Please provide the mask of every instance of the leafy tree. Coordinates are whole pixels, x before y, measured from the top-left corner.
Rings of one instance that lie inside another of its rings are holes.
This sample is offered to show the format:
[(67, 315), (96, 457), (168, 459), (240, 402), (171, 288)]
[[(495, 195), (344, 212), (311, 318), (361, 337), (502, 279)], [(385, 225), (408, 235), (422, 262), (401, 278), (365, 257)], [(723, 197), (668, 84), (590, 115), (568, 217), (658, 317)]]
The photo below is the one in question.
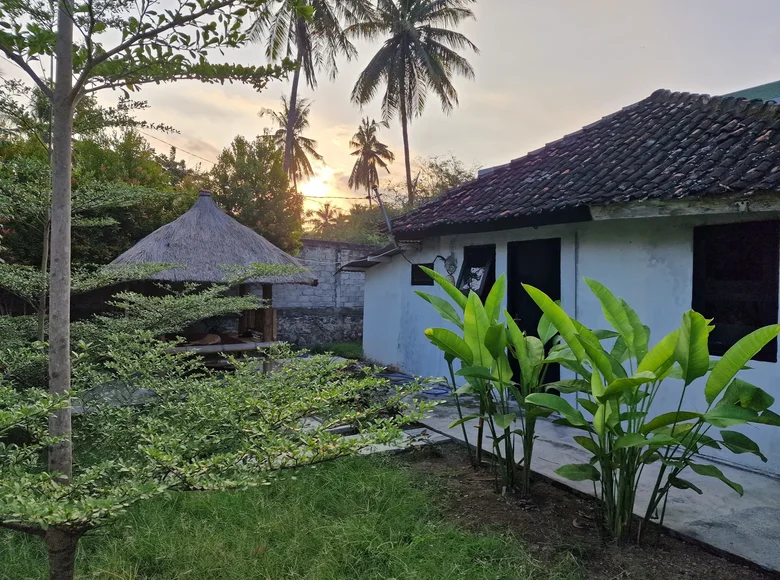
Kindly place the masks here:
[(382, 46), (359, 76), (352, 92), (352, 101), (361, 106), (373, 100), (383, 84), (382, 109), (385, 121), (397, 116), (400, 120), (403, 136), (408, 204), (414, 206), (415, 196), (412, 182), (408, 130), (408, 125), (414, 117), (423, 113), (429, 89), (439, 98), (443, 111), (449, 113), (458, 103), (457, 91), (452, 83), (452, 76), (457, 73), (470, 79), (475, 75), (469, 62), (456, 51), (465, 47), (477, 52), (477, 48), (468, 38), (452, 29), (464, 20), (473, 18), (474, 14), (468, 7), (474, 0), (378, 0), (376, 7), (368, 18), (350, 26), (346, 31), (351, 35), (371, 39), (383, 39)]
[(289, 168), (285, 169), (285, 173), (292, 178), (293, 186), (297, 191), (297, 185), (300, 180), (310, 178), (314, 175), (309, 156), (318, 161), (325, 160), (316, 150), (317, 144), (315, 140), (303, 136), (303, 131), (309, 127), (310, 102), (302, 98), (298, 104), (295, 122), (290, 124), (290, 111), (287, 99), (282, 97), (282, 113), (267, 109), (262, 109), (261, 116), (270, 115), (279, 129), (273, 133), (273, 140), (285, 158), (287, 149), (287, 127), (292, 126), (293, 134), (291, 143), (292, 155)]
[[(76, 108), (83, 97), (104, 89), (135, 90), (145, 84), (195, 78), (204, 82), (242, 81), (261, 91), (269, 79), (281, 76), (286, 69), (280, 67), (250, 67), (208, 62), (213, 51), (241, 46), (247, 39), (242, 22), (248, 11), (260, 8), (264, 0), (201, 0), (194, 2), (175, 0), (162, 6), (155, 0), (133, 3), (104, 0), (88, 0), (77, 5), (71, 0), (57, 0), (55, 15), (53, 5), (44, 0), (0, 0), (0, 52), (32, 80), (51, 103), (52, 135), (51, 282), (49, 324), (49, 385), (53, 397), (66, 397), (71, 385), (70, 306), (72, 149), (73, 121)], [(73, 472), (71, 436), (72, 408), (67, 403), (49, 419), (49, 434), (55, 442), (49, 448), (47, 474), (53, 487), (50, 496), (59, 493), (67, 496)], [(73, 577), (72, 559), (79, 536), (61, 527), (49, 526), (44, 533), (51, 560), (51, 577), (68, 579)], [(35, 72), (35, 62), (49, 55), (56, 62), (53, 86)]]
[[(376, 135), (380, 124), (373, 120), (364, 117), (357, 132), (350, 142), (350, 146), (353, 150), (350, 154), (357, 157), (347, 184), (354, 189), (365, 188), (369, 202), (371, 208), (371, 191), (378, 186), (379, 181), (377, 166), (384, 169), (389, 173), (388, 163), (393, 162), (395, 157), (385, 144), (379, 141)], [(381, 124), (387, 126), (386, 122)]]
[(215, 199), (224, 210), (244, 225), (255, 230), (277, 246), (289, 252), (298, 250), (301, 231), (302, 196), (289, 187), (287, 177), (282, 168), (282, 155), (268, 135), (256, 137), (252, 142), (241, 136), (237, 136), (228, 148), (223, 150), (211, 172), (212, 192)]
[(334, 206), (329, 202), (324, 202), (320, 209), (312, 210), (308, 210), (306, 213), (308, 219), (313, 228), (314, 232), (321, 234), (329, 230), (338, 224), (343, 215), (340, 209)]
[(369, 16), (370, 6), (368, 0), (268, 0), (259, 12), (251, 26), (250, 33), (253, 40), (264, 43), (266, 56), (273, 62), (283, 57), (294, 58), (295, 66), (289, 102), (289, 111), (286, 116), (284, 147), (285, 154), (283, 167), (288, 177), (294, 166), (294, 138), (301, 106), (297, 102), (301, 71), (303, 71), (307, 85), (313, 89), (317, 84), (317, 71), (324, 68), (333, 80), (338, 72), (337, 58), (343, 54), (349, 60), (357, 56), (357, 51), (348, 38), (342, 23), (354, 23)]

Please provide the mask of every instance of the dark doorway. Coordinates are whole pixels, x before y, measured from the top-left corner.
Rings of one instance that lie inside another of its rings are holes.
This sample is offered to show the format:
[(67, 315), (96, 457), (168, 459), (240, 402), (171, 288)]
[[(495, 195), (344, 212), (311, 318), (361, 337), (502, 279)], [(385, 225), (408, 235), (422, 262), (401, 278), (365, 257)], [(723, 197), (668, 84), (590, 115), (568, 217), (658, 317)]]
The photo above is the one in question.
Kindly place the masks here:
[[(554, 300), (561, 300), (561, 242), (559, 238), (545, 239), (508, 243), (507, 270), (508, 282), (507, 301), (508, 311), (521, 330), (532, 336), (538, 336), (537, 327), (542, 315), (541, 310), (523, 288), (521, 284), (529, 284), (543, 291)], [(560, 380), (560, 369), (558, 364), (549, 366), (545, 378), (546, 382)]]

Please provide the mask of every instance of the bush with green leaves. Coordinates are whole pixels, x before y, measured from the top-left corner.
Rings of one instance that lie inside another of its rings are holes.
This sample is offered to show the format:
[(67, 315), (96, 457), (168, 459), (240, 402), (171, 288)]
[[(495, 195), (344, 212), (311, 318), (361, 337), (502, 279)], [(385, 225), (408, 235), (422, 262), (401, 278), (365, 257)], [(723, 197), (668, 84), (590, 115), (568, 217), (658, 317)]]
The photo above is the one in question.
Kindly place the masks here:
[[(47, 419), (55, 407), (67, 404), (38, 389), (21, 388), (10, 376), (0, 380), (0, 437), (13, 428), (22, 428), (28, 435), (24, 444), (5, 441), (0, 444), (0, 526), (44, 537), (50, 526), (67, 533), (75, 547), (77, 538), (122, 515), (132, 504), (171, 490), (222, 490), (270, 483), (272, 472), (356, 453), (370, 445), (396, 441), (403, 425), (420, 419), (431, 404), (408, 402), (415, 385), (394, 387), (374, 376), (376, 368), (356, 368), (327, 356), (298, 357), (285, 347), (267, 355), (279, 367), (273, 372), (262, 374), (262, 364), (256, 358), (233, 359), (234, 372), (207, 371), (193, 355), (169, 352), (171, 344), (157, 340), (149, 333), (138, 333), (130, 341), (125, 334), (106, 341), (98, 356), (90, 356), (74, 366), (72, 398), (75, 411), (73, 426), (74, 472), (70, 482), (61, 482), (57, 474), (46, 471)], [(358, 436), (344, 437), (333, 428), (351, 424)]]
[[(509, 314), (501, 310), (506, 288), (503, 274), (494, 284), (483, 305), (478, 295), (472, 291), (467, 296), (434, 270), (421, 268), (439, 285), (454, 302), (455, 306), (444, 298), (418, 291), (417, 294), (432, 305), (442, 317), (460, 330), (462, 335), (446, 328), (430, 328), (425, 331), (426, 337), (443, 352), (447, 364), (459, 417), (450, 427), (460, 425), (465, 441), (470, 444), (465, 424), (473, 420), (479, 420), (476, 447), (476, 462), (480, 464), (484, 426), (488, 426), (493, 446), (494, 456), (499, 462), (503, 485), (510, 489), (518, 488), (525, 497), (530, 494), (531, 469), (536, 422), (539, 417), (547, 416), (551, 412), (527, 402), (528, 395), (543, 391), (546, 371), (551, 361), (546, 355), (546, 349), (553, 348), (558, 339), (556, 331), (544, 315), (536, 329), (540, 338), (523, 333)], [(460, 400), (461, 394), (476, 394), (480, 404), (479, 413), (463, 416)], [(515, 457), (515, 438), (518, 434), (522, 441), (522, 478), (517, 482), (517, 463)], [(456, 374), (468, 380), (465, 386), (457, 388)], [(519, 371), (516, 376), (510, 362), (510, 354), (516, 360)], [(519, 405), (520, 413), (515, 413), (513, 401)], [(461, 368), (456, 372), (454, 366), (456, 360)]]
[[(526, 285), (526, 290), (564, 339), (548, 356), (579, 377), (562, 381), (555, 387), (576, 394), (576, 403), (586, 414), (562, 398), (548, 393), (531, 393), (525, 401), (563, 416), (555, 422), (584, 431), (573, 439), (593, 456), (588, 463), (562, 466), (556, 473), (573, 481), (592, 481), (601, 511), (601, 526), (610, 537), (625, 540), (631, 537), (638, 483), (649, 465), (657, 469), (648, 507), (640, 524), (638, 539), (652, 517), (660, 510), (659, 526), (663, 523), (669, 491), (674, 488), (702, 493), (702, 489), (682, 477), (685, 471), (719, 479), (742, 496), (743, 487), (727, 478), (716, 466), (703, 462), (703, 452), (725, 449), (737, 454), (752, 453), (766, 461), (757, 444), (734, 427), (749, 424), (780, 425), (780, 416), (769, 409), (775, 400), (766, 391), (739, 378), (738, 374), (762, 348), (780, 334), (780, 324), (757, 329), (738, 341), (721, 358), (710, 359), (708, 341), (712, 322), (693, 310), (683, 313), (681, 325), (650, 348), (650, 331), (632, 308), (597, 281), (585, 280), (601, 304), (604, 316), (615, 332), (593, 331), (566, 314), (563, 309), (540, 290)], [(686, 409), (686, 393), (703, 387), (706, 408), (700, 411)], [(676, 411), (655, 414), (658, 397), (675, 401)], [(610, 347), (604, 346), (605, 339), (614, 339)]]

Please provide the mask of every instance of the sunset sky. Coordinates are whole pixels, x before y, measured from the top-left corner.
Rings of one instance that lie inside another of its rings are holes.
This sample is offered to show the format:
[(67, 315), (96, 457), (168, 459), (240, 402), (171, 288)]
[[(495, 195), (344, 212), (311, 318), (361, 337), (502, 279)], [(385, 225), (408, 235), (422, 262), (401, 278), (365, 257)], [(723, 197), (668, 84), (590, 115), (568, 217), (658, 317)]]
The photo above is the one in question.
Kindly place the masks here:
[[(480, 47), (480, 55), (467, 54), (476, 70), (476, 80), (455, 79), (461, 105), (449, 117), (441, 113), (437, 101), (431, 98), (424, 116), (414, 121), (410, 130), (412, 157), (453, 154), (469, 165), (490, 166), (508, 161), (644, 97), (659, 88), (718, 94), (780, 79), (780, 3), (776, 0), (571, 0), (483, 0), (474, 6), (476, 21), (468, 22), (460, 29)], [(191, 82), (145, 88), (140, 94), (151, 106), (147, 118), (175, 126), (181, 134), (157, 136), (212, 161), (237, 133), (254, 138), (270, 122), (257, 114), (263, 107), (278, 108), (279, 97), (289, 91), (287, 82), (274, 82), (261, 94), (239, 85), (209, 86)], [(301, 95), (314, 101), (309, 136), (316, 139), (328, 165), (318, 167), (315, 180), (301, 188), (309, 196), (360, 196), (345, 185), (353, 162), (347, 144), (363, 115), (379, 117), (379, 101), (362, 111), (350, 103), (350, 92), (357, 76), (379, 46), (358, 42), (359, 60), (342, 63), (337, 81), (330, 83), (324, 73), (315, 92), (306, 88)], [(398, 156), (390, 178), (399, 181), (404, 177), (400, 125), (395, 121), (380, 136)], [(261, 46), (253, 45), (228, 54), (228, 58), (243, 63), (264, 63)], [(205, 170), (212, 164), (181, 154), (188, 161), (200, 162)], [(168, 149), (163, 143), (151, 141), (161, 151)]]

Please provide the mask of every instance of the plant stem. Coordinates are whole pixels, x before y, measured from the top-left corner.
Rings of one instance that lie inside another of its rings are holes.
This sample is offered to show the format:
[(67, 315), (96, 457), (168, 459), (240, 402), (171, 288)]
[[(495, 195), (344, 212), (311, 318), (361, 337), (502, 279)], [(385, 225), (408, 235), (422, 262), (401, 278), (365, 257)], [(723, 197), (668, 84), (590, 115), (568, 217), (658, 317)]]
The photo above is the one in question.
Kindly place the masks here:
[(462, 408), (460, 403), (459, 396), (456, 392), (457, 388), (452, 362), (451, 360), (447, 360), (450, 376), (452, 383), (453, 393), (459, 418), (461, 421), (461, 426), (462, 432), (469, 456), (469, 461), (474, 465), (474, 460), (466, 429), (465, 423), (462, 421), (463, 417)]

